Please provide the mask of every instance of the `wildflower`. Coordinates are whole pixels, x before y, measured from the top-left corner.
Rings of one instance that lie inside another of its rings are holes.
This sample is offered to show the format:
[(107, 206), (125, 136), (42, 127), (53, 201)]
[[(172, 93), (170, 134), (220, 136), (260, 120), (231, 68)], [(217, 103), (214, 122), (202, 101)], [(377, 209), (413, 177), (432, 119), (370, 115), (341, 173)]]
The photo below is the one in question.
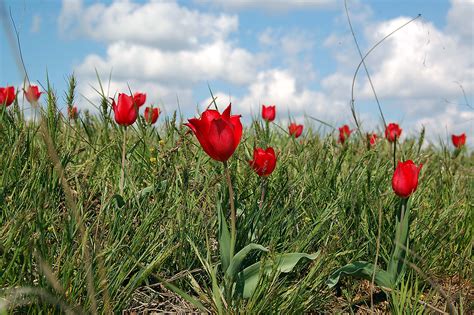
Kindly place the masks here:
[(451, 138), (452, 138), (452, 142), (455, 147), (459, 149), (465, 145), (466, 139), (466, 134), (464, 133), (459, 135), (455, 135), (453, 134)]
[(400, 138), (402, 131), (398, 124), (394, 123), (390, 123), (386, 128), (385, 132), (385, 136), (388, 140), (390, 142), (394, 142), (395, 140)]
[(29, 85), (25, 91), (24, 89), (25, 98), (26, 96), (27, 101), (31, 104), (38, 101), (40, 97), (43, 92), (39, 92), (38, 86), (33, 85)]
[(78, 110), (76, 106), (70, 106), (72, 107), (68, 108), (68, 115), (70, 119), (76, 120), (78, 117)]
[(203, 149), (209, 156), (215, 160), (223, 162), (227, 161), (232, 155), (240, 142), (242, 134), (242, 125), (240, 119), (241, 115), (230, 115), (231, 109), (230, 103), (221, 115), (217, 110), (211, 110), (209, 109), (203, 112), (200, 118), (191, 118), (186, 125), (191, 129), (196, 136)]
[(404, 198), (408, 198), (412, 193), (416, 191), (418, 185), (418, 181), (419, 173), (422, 167), (422, 163), (418, 166), (410, 160), (403, 162), (399, 161), (392, 178), (392, 187), (395, 193), (400, 197)]
[(290, 136), (295, 136), (295, 138), (298, 138), (302, 133), (303, 129), (303, 125), (298, 125), (295, 123), (291, 123), (289, 126), (289, 132)]
[(136, 106), (139, 107), (140, 107), (145, 104), (146, 100), (146, 95), (145, 93), (137, 92), (133, 94), (133, 100)]
[(265, 150), (261, 148), (255, 148), (253, 155), (253, 160), (249, 161), (250, 165), (259, 176), (268, 176), (274, 171), (276, 164), (276, 158), (274, 150), (271, 146)]
[(373, 133), (371, 134), (367, 134), (367, 136), (370, 146), (374, 147), (377, 141), (377, 134)]
[(117, 104), (113, 99), (112, 105), (115, 116), (115, 120), (119, 125), (128, 126), (133, 124), (136, 120), (138, 115), (138, 111), (137, 107), (134, 103), (133, 97), (122, 93), (118, 94), (118, 100)]
[(145, 121), (150, 124), (154, 124), (157, 120), (159, 116), (160, 112), (159, 108), (147, 107), (145, 110), (144, 115)]
[(262, 105), (262, 118), (267, 121), (270, 122), (272, 122), (275, 118), (276, 112), (275, 107), (274, 105), (270, 105), (268, 106)]
[(343, 126), (339, 128), (339, 142), (342, 144), (344, 144), (347, 138), (349, 138), (351, 131), (348, 125), (343, 125)]
[(2, 87), (0, 87), (0, 106), (5, 104), (7, 107), (11, 105), (14, 101), (16, 96), (15, 92), (15, 88), (12, 86), (8, 86), (4, 88)]

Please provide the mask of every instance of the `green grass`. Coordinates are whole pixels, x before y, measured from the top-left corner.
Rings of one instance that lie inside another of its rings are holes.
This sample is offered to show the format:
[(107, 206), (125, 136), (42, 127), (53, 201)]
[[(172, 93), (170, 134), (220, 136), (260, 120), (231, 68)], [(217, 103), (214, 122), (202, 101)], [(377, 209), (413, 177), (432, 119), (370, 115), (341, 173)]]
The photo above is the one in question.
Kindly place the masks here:
[[(195, 138), (175, 117), (160, 117), (161, 126), (156, 129), (146, 127), (142, 121), (127, 130), (127, 160), (124, 195), (118, 196), (123, 132), (103, 108), (100, 116), (82, 115), (78, 122), (69, 122), (58, 114), (56, 97), (50, 92), (47, 109), (42, 115), (46, 128), (21, 116), (17, 103), (0, 114), (0, 304), (11, 301), (5, 312), (57, 313), (68, 310), (76, 313), (113, 310), (118, 313), (130, 307), (139, 290), (167, 280), (198, 300), (212, 312), (212, 283), (191, 245), (195, 244), (203, 257), (215, 264), (218, 260), (217, 231), (217, 202), (228, 212), (228, 194), (221, 163), (213, 161), (203, 152)], [(271, 144), (279, 154), (276, 170), (268, 179), (264, 206), (259, 208), (262, 184), (248, 164), (254, 145), (263, 146), (264, 133), (257, 122), (244, 130), (242, 141), (233, 157), (229, 160), (238, 216), (237, 250), (252, 241), (270, 248), (270, 253), (254, 253), (247, 258), (246, 265), (285, 252), (322, 253), (315, 261), (298, 264), (293, 273), (265, 276), (252, 298), (239, 301), (229, 312), (245, 311), (251, 313), (352, 312), (351, 305), (370, 293), (360, 280), (344, 278), (340, 297), (325, 285), (326, 278), (340, 266), (355, 260), (375, 261), (378, 227), (378, 210), (382, 211), (379, 266), (385, 267), (392, 249), (397, 199), (391, 188), (393, 165), (391, 146), (383, 139), (371, 151), (355, 132), (344, 147), (336, 142), (334, 135), (322, 136), (308, 126), (304, 135), (295, 140), (271, 124)], [(447, 303), (438, 292), (443, 287), (459, 311), (473, 310), (472, 297), (467, 296), (473, 273), (472, 253), (474, 220), (474, 157), (465, 151), (455, 157), (448, 148), (429, 145), (421, 149), (422, 137), (404, 140), (397, 149), (398, 159), (424, 163), (418, 188), (412, 197), (409, 261), (418, 268), (409, 270), (398, 291), (388, 292), (390, 312), (430, 312), (425, 303), (446, 311)], [(72, 193), (78, 216), (74, 214), (45, 141), (44, 132), (50, 135)], [(446, 284), (454, 277), (465, 284), (452, 289)], [(87, 270), (93, 277), (92, 287), (88, 285)]]

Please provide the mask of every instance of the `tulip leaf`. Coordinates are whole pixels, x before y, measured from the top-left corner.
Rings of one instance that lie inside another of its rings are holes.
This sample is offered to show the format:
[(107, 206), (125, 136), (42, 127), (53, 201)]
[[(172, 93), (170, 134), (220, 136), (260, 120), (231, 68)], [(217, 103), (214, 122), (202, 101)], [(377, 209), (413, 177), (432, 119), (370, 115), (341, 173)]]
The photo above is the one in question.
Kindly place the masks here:
[(299, 253), (286, 253), (275, 256), (275, 260), (267, 261), (262, 265), (262, 260), (246, 268), (241, 272), (239, 274), (239, 282), (237, 285), (237, 289), (242, 294), (243, 298), (250, 298), (253, 294), (260, 280), (262, 274), (269, 275), (274, 271), (282, 273), (287, 273), (291, 272), (298, 262), (303, 258), (314, 260), (319, 256), (320, 252), (319, 251), (313, 254)]
[(226, 220), (226, 219), (223, 213), (222, 208), (220, 203), (218, 203), (218, 241), (220, 250), (221, 262), (223, 272), (225, 272), (229, 266), (232, 258), (231, 247), (231, 239), (230, 234)]
[(153, 192), (154, 188), (154, 186), (152, 185), (149, 186), (144, 188), (138, 192), (138, 194), (139, 198), (143, 198), (144, 197), (150, 193)]
[(235, 277), (239, 271), (239, 269), (243, 261), (249, 253), (253, 250), (259, 250), (263, 251), (268, 252), (268, 249), (261, 245), (253, 243), (250, 243), (243, 248), (237, 253), (235, 255), (231, 260), (230, 264), (226, 271), (225, 277), (228, 279), (232, 281)]
[[(358, 278), (362, 278), (370, 281), (372, 278), (374, 270), (374, 265), (371, 263), (363, 261), (355, 261), (357, 262), (350, 263), (340, 268), (330, 275), (326, 283), (330, 288), (334, 287), (338, 282), (342, 276), (353, 276)], [(392, 279), (389, 273), (384, 270), (377, 269), (375, 275), (375, 283), (379, 286), (390, 288), (392, 288)]]
[(395, 281), (398, 282), (406, 267), (405, 259), (408, 247), (409, 225), (409, 205), (407, 199), (401, 199), (401, 206), (400, 217), (398, 217), (395, 226), (395, 230), (394, 249), (390, 258), (387, 270)]
[(111, 198), (110, 202), (113, 202), (111, 201), (115, 200), (119, 208), (122, 208), (125, 204), (125, 202), (122, 196), (118, 194), (114, 194)]

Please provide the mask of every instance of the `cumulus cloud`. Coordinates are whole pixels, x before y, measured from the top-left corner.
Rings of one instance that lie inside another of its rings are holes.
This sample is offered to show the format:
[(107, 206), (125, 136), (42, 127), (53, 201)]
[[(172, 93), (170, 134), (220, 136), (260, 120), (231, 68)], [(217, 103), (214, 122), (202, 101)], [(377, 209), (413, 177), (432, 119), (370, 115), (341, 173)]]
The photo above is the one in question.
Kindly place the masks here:
[[(95, 79), (96, 71), (101, 75), (106, 75), (112, 71), (112, 79), (111, 86), (127, 90), (127, 83), (139, 89), (151, 88), (151, 92), (175, 103), (177, 95), (192, 105), (191, 90), (198, 84), (205, 84), (210, 80), (224, 81), (237, 86), (249, 84), (257, 74), (258, 69), (263, 65), (266, 57), (262, 54), (254, 54), (238, 46), (230, 36), (238, 27), (238, 19), (236, 15), (206, 13), (189, 9), (174, 2), (152, 1), (140, 4), (126, 0), (114, 1), (110, 5), (94, 4), (87, 6), (80, 0), (64, 0), (61, 14), (58, 20), (59, 26), (63, 33), (69, 36), (85, 36), (93, 40), (103, 41), (107, 44), (106, 55), (90, 54), (74, 69), (78, 76), (85, 82)], [(80, 86), (82, 94), (93, 98), (89, 86)]]
[[(472, 108), (465, 106), (458, 106), (451, 103), (465, 103), (459, 82), (467, 92), (468, 101), (472, 104), (472, 92), (474, 88), (474, 69), (473, 50), (466, 38), (473, 37), (473, 27), (465, 27), (472, 23), (472, 15), (468, 20), (463, 12), (470, 12), (474, 6), (474, 2), (454, 1), (448, 15), (448, 23), (444, 29), (424, 20), (417, 20), (396, 33), (388, 39), (371, 54), (366, 61), (378, 96), (388, 119), (402, 119), (407, 130), (419, 130), (423, 124), (432, 132), (428, 134), (435, 137), (446, 128), (451, 132), (473, 130)], [(348, 34), (333, 34), (326, 39), (325, 46), (332, 50), (339, 66), (337, 71), (322, 80), (321, 85), (330, 93), (340, 89), (346, 91), (349, 96), (353, 73), (359, 60), (355, 50), (348, 51), (349, 44), (352, 40)], [(363, 31), (362, 41), (369, 47), (398, 27), (408, 21), (409, 17), (400, 17), (383, 21), (368, 20), (358, 25)], [(355, 87), (355, 103), (361, 108), (363, 104), (373, 103), (374, 98), (372, 90), (363, 69), (360, 69)], [(377, 115), (375, 109), (373, 115)]]
[[(206, 86), (208, 81), (215, 80), (227, 84), (231, 94), (234, 88), (240, 92), (231, 98), (234, 105), (234, 111), (247, 115), (259, 113), (261, 104), (276, 104), (281, 118), (288, 116), (299, 120), (306, 114), (337, 124), (352, 121), (349, 105), (353, 72), (359, 61), (350, 33), (334, 33), (326, 38), (322, 48), (332, 52), (334, 71), (321, 78), (313, 63), (315, 51), (321, 40), (315, 40), (313, 33), (294, 28), (268, 28), (255, 37), (259, 45), (254, 52), (244, 48), (238, 43), (239, 20), (237, 15), (207, 12), (188, 8), (175, 2), (151, 1), (139, 4), (128, 0), (113, 1), (110, 5), (96, 4), (86, 5), (80, 0), (64, 0), (59, 25), (67, 36), (84, 36), (107, 44), (105, 55), (90, 54), (76, 68), (76, 73), (89, 82), (95, 78), (95, 69), (105, 77), (112, 69), (111, 94), (130, 89), (147, 91), (150, 100), (162, 101), (174, 109), (177, 95), (188, 114), (194, 113), (196, 102), (202, 111), (211, 99), (196, 101), (196, 86)], [(399, 120), (408, 134), (424, 125), (435, 133), (440, 131), (439, 126), (445, 126), (452, 132), (472, 130), (472, 110), (467, 106), (450, 104), (463, 102), (458, 82), (465, 88), (468, 100), (472, 104), (474, 70), (471, 45), (468, 39), (473, 37), (472, 28), (464, 27), (473, 21), (465, 14), (473, 7), (471, 2), (453, 0), (444, 29), (424, 20), (417, 20), (385, 41), (367, 60), (372, 79), (388, 120)], [(369, 6), (356, 2), (351, 11), (361, 42), (365, 49), (408, 20), (407, 16), (387, 20), (375, 20)], [(356, 83), (356, 104), (367, 128), (374, 128), (378, 117), (371, 89), (362, 70)], [(202, 0), (224, 7), (241, 9), (291, 6), (293, 8), (308, 6), (323, 8), (331, 6), (333, 1), (296, 2), (262, 1), (245, 2)], [(221, 109), (230, 102), (229, 95), (217, 89), (218, 103)], [(97, 93), (90, 89), (82, 94), (92, 97)], [(338, 15), (334, 23), (343, 23)]]
[(60, 31), (67, 36), (76, 36), (80, 35), (97, 40), (106, 42), (127, 41), (168, 50), (190, 49), (203, 44), (226, 38), (231, 33), (238, 29), (238, 17), (234, 15), (222, 14), (217, 15), (204, 13), (181, 6), (174, 2), (166, 2), (155, 0), (142, 4), (136, 3), (128, 0), (114, 1), (109, 6), (99, 3), (84, 7), (83, 0), (63, 0), (63, 8), (58, 20)]

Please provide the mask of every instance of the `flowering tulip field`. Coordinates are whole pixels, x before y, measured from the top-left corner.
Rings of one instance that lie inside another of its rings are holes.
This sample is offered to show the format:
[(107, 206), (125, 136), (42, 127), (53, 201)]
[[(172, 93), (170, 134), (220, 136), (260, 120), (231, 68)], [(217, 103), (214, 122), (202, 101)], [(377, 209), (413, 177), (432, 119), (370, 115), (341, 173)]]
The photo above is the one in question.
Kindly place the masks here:
[[(279, 111), (278, 106), (255, 105), (260, 117), (242, 117), (231, 105), (218, 107), (216, 100), (193, 117), (166, 116), (147, 98), (146, 91), (123, 91), (114, 97), (102, 96), (96, 115), (80, 110), (75, 106), (75, 78), (71, 76), (64, 103), (53, 89), (43, 90), (36, 86), (0, 88), (0, 313), (103, 313), (150, 314), (167, 312), (236, 314), (241, 313), (389, 313), (398, 314), (431, 313), (466, 314), (474, 310), (473, 263), (474, 201), (474, 158), (466, 145), (466, 135), (453, 135), (449, 143), (425, 144), (425, 129), (414, 137), (405, 136), (402, 123), (389, 122), (369, 131), (350, 120), (323, 134), (312, 120), (290, 120)], [(29, 104), (36, 109), (35, 119), (25, 118), (22, 108)]]

